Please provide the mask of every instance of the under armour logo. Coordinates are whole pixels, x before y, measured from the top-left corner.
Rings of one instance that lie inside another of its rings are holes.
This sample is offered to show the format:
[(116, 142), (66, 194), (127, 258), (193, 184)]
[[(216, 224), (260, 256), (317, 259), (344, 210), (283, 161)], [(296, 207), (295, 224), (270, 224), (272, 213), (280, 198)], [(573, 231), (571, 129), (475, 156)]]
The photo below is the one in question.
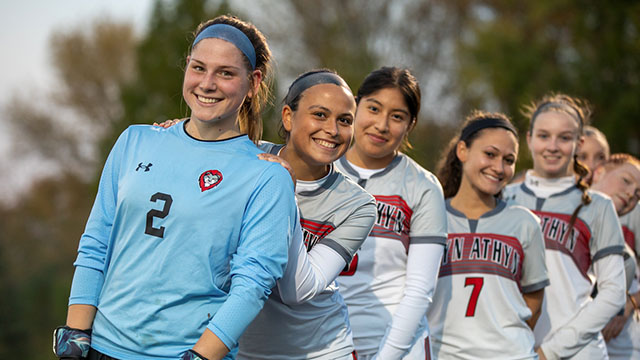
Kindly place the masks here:
[(140, 171), (138, 170), (142, 169), (146, 172), (148, 172), (150, 169), (152, 165), (152, 163), (147, 163), (149, 164), (145, 165), (141, 162), (137, 165), (136, 171)]

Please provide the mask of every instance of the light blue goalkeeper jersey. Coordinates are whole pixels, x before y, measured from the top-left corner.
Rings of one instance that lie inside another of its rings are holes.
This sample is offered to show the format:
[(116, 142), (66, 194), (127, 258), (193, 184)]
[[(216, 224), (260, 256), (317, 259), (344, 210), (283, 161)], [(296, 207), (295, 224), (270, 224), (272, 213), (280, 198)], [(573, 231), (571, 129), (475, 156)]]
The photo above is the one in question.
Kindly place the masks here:
[(200, 141), (189, 136), (185, 130), (185, 123), (166, 129), (149, 126), (131, 126), (118, 139), (104, 167), (97, 196), (84, 233), (81, 237), (69, 304), (93, 304), (98, 310), (93, 326), (92, 347), (107, 355), (121, 359), (174, 359), (194, 345), (207, 327), (231, 349), (236, 348), (238, 338), (262, 307), (277, 279), (282, 276), (296, 216), (296, 208), (292, 183), (288, 173), (278, 164), (260, 160), (255, 156), (261, 152), (245, 135), (221, 141)]

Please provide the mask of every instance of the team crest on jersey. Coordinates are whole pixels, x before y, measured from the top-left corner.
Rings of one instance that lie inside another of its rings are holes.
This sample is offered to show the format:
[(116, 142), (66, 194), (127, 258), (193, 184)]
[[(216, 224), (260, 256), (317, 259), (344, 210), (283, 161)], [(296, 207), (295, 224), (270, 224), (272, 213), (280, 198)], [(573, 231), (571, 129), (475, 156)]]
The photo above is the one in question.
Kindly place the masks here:
[(201, 189), (201, 192), (211, 189), (218, 185), (222, 181), (223, 177), (220, 171), (216, 170), (207, 170), (200, 175), (199, 180), (199, 185)]

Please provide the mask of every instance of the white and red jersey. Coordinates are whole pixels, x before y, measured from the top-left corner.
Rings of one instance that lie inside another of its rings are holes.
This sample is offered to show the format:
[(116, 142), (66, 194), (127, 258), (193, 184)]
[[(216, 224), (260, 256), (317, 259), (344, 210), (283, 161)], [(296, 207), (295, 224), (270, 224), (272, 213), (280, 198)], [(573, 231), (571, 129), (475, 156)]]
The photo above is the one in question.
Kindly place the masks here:
[[(347, 308), (338, 290), (337, 282), (333, 279), (328, 279), (330, 285), (311, 299), (305, 302), (293, 304), (284, 304), (280, 286), (295, 287), (300, 279), (290, 272), (290, 260), (285, 275), (278, 283), (262, 310), (244, 333), (239, 342), (238, 359), (271, 359), (275, 360), (312, 359), (350, 359), (354, 350), (348, 318)], [(325, 247), (325, 251), (333, 252), (342, 259), (339, 266), (343, 266), (349, 262), (368, 234), (375, 218), (375, 202), (372, 196), (332, 166), (330, 173), (323, 178), (316, 181), (298, 181), (296, 188), (296, 198), (299, 208), (304, 242), (308, 251), (317, 246)], [(266, 143), (259, 146), (275, 155), (282, 146)], [(282, 284), (283, 281), (293, 282), (289, 284)]]
[[(524, 183), (506, 186), (503, 196), (506, 200), (529, 208), (540, 218), (546, 249), (546, 262), (551, 284), (546, 288), (542, 311), (535, 328), (536, 344), (541, 346), (547, 358), (601, 359), (606, 357), (606, 351), (600, 331), (624, 304), (624, 294), (623, 235), (612, 201), (601, 193), (590, 191), (591, 203), (581, 208), (573, 226), (569, 228), (571, 215), (581, 203), (582, 191), (574, 185), (547, 197), (537, 197), (530, 187), (539, 182), (528, 171)], [(598, 296), (592, 301), (590, 296), (593, 285), (588, 275), (591, 266), (598, 282)]]
[(508, 205), (500, 199), (495, 208), (476, 219), (468, 219), (464, 214), (453, 208), (448, 199), (447, 204), (448, 238), (433, 303), (427, 313), (431, 331), (430, 336), (434, 358), (451, 359), (538, 359), (534, 349), (534, 333), (526, 322), (532, 315), (521, 294), (540, 290), (549, 284), (545, 263), (543, 238), (538, 218), (522, 206)]
[[(442, 190), (437, 178), (404, 154), (398, 154), (388, 166), (367, 178), (343, 157), (335, 163), (339, 169), (358, 183), (376, 198), (378, 214), (373, 230), (352, 261), (338, 279), (341, 293), (348, 307), (356, 351), (360, 354), (368, 356), (384, 350), (385, 342), (393, 341), (396, 348), (403, 352), (406, 359), (413, 345), (425, 348), (423, 340), (428, 332), (425, 313), (433, 292), (447, 231), (445, 206)], [(438, 255), (433, 261), (432, 274), (423, 274), (421, 278), (432, 277), (427, 289), (417, 289), (426, 293), (418, 315), (411, 304), (402, 303), (411, 293), (407, 294), (408, 280), (407, 276), (409, 249), (422, 244), (437, 246)], [(403, 309), (403, 314), (412, 314), (402, 319), (393, 318), (399, 309)]]
[(619, 219), (622, 226), (624, 238), (626, 243), (630, 246), (637, 256), (640, 249), (640, 204), (636, 204), (636, 206), (628, 213), (620, 217)]
[[(607, 350), (610, 360), (640, 359), (640, 319), (637, 315), (633, 314), (628, 319), (623, 329), (619, 335), (607, 342)], [(636, 204), (632, 211), (620, 217), (620, 221), (622, 226), (625, 241), (634, 252), (637, 258), (640, 247), (640, 204)], [(640, 290), (638, 279), (640, 275), (637, 270), (636, 277), (629, 291), (630, 295), (636, 293)]]

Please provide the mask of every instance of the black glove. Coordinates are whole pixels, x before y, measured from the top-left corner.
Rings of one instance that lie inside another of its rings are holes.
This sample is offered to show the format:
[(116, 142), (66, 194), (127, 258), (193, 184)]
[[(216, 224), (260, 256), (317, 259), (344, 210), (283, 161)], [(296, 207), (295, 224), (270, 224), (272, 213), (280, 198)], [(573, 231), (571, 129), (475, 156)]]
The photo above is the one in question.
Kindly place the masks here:
[(86, 330), (74, 329), (67, 326), (60, 326), (54, 330), (53, 337), (53, 351), (56, 356), (61, 359), (85, 359), (89, 353), (91, 341), (91, 329)]
[(199, 354), (192, 349), (190, 349), (181, 356), (180, 360), (208, 360), (207, 358)]

